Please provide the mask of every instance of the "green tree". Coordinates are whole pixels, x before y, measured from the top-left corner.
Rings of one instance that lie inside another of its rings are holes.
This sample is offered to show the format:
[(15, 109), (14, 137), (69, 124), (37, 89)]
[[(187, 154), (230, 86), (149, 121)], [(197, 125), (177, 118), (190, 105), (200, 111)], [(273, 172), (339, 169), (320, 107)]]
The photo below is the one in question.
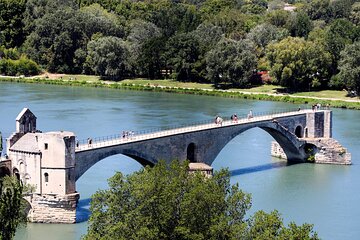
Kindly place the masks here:
[(129, 46), (122, 39), (115, 37), (109, 36), (111, 37), (103, 37), (90, 41), (87, 46), (88, 54), (86, 58), (86, 64), (95, 74), (113, 79), (120, 79), (129, 76), (130, 72), (129, 57)]
[(302, 38), (297, 38), (289, 37), (277, 43), (269, 44), (267, 50), (267, 57), (270, 63), (272, 77), (275, 77), (280, 85), (288, 88), (293, 91), (305, 90), (309, 90), (310, 87), (315, 87), (317, 88), (327, 86), (329, 75), (330, 77), (331, 60), (331, 56), (329, 52), (327, 52), (323, 46), (315, 42), (307, 41)]
[(188, 32), (194, 30), (200, 23), (200, 13), (194, 5), (180, 3), (176, 3), (170, 0), (144, 1), (136, 1), (126, 0), (121, 2), (116, 8), (116, 12), (119, 16), (123, 16), (126, 20), (141, 19), (150, 22), (154, 24), (160, 29), (162, 30), (162, 34), (167, 37), (170, 37), (176, 33)]
[(335, 19), (344, 18), (348, 18), (350, 14), (351, 8), (352, 5), (354, 1), (352, 0), (314, 0), (305, 5), (305, 10), (308, 14), (311, 19), (314, 20), (321, 19), (326, 21), (329, 22), (333, 21)]
[(165, 61), (163, 56), (165, 51), (165, 47), (164, 42), (166, 42), (165, 37), (159, 37), (155, 38), (151, 38), (141, 45), (140, 55), (138, 57), (136, 63), (138, 64), (132, 68), (137, 69), (137, 74), (147, 77), (151, 79), (158, 79), (163, 77), (161, 74), (160, 70), (166, 68)]
[(301, 11), (302, 12), (298, 12), (292, 17), (288, 28), (291, 34), (291, 36), (296, 37), (302, 37), (307, 38), (308, 35), (311, 30), (312, 30), (313, 26), (312, 22), (309, 17), (306, 13)]
[(0, 240), (8, 240), (13, 238), (15, 234), (17, 226), (21, 223), (25, 222), (25, 218), (23, 213), (22, 200), (22, 193), (23, 187), (21, 183), (14, 177), (5, 176), (0, 179)]
[(109, 180), (110, 189), (96, 192), (92, 199), (91, 208), (92, 214), (89, 221), (90, 225), (85, 239), (235, 239), (244, 228), (244, 215), (251, 205), (250, 195), (240, 191), (237, 185), (231, 186), (228, 172), (224, 171), (217, 172), (212, 178), (206, 178), (201, 174), (189, 175), (187, 171), (188, 162), (180, 164), (175, 160), (170, 166), (166, 166), (165, 162), (161, 161), (152, 168), (147, 167), (126, 177), (119, 172)]
[(253, 74), (257, 64), (257, 60), (255, 52), (255, 48), (251, 41), (247, 40), (241, 40), (237, 41), (229, 39), (223, 39), (215, 46), (213, 50), (209, 51), (206, 56), (207, 70), (207, 79), (212, 82), (216, 84), (221, 83), (227, 83), (239, 87), (248, 87), (250, 84), (250, 79)]
[(253, 216), (251, 216), (248, 223), (249, 223), (248, 239), (290, 239), (313, 240), (317, 240), (319, 239), (316, 232), (313, 231), (313, 225), (306, 223), (300, 226), (296, 225), (294, 222), (290, 222), (289, 227), (284, 227), (283, 220), (280, 215), (278, 211), (275, 210), (270, 213), (267, 213), (261, 210), (256, 212)]
[(347, 18), (349, 17), (351, 11), (351, 7), (354, 1), (355, 0), (333, 0), (335, 1), (330, 1), (329, 10), (329, 17), (330, 19)]
[(330, 3), (330, 0), (314, 0), (312, 1), (311, 1), (304, 7), (309, 17), (313, 20), (322, 19), (327, 20), (328, 16), (329, 7)]
[(37, 75), (40, 71), (41, 70), (37, 63), (36, 63), (23, 54), (21, 55), (19, 51), (15, 48), (6, 49), (5, 47), (0, 47), (0, 74), (15, 76), (16, 75), (23, 75), (28, 76), (33, 75)]
[[(160, 161), (152, 168), (148, 166), (141, 170), (127, 176), (117, 173), (109, 180), (109, 189), (97, 191), (93, 196), (90, 209), (92, 214), (89, 220), (88, 232), (83, 239), (164, 239), (189, 240), (208, 239), (212, 240), (223, 239), (276, 239), (317, 239), (317, 235), (312, 230), (312, 225), (306, 224), (299, 226), (292, 224), (287, 228), (283, 226), (282, 220), (277, 212), (270, 214), (261, 212), (257, 214), (250, 220), (245, 219), (246, 212), (251, 208), (251, 196), (239, 189), (238, 185), (230, 185), (230, 173), (226, 170), (216, 171), (213, 177), (206, 177), (200, 172), (189, 174), (188, 169), (188, 162), (173, 161), (168, 167), (164, 161)], [(255, 238), (258, 236), (273, 236), (273, 238)], [(262, 234), (271, 230), (272, 235)]]
[(356, 37), (356, 27), (349, 21), (345, 19), (336, 19), (330, 24), (325, 33), (325, 41), (327, 50), (332, 54), (333, 61), (332, 70), (332, 74), (337, 74), (337, 65), (340, 58), (340, 52), (344, 49), (346, 45), (353, 43)]
[(205, 22), (210, 23), (216, 26), (219, 26), (226, 37), (231, 38), (237, 40), (244, 38), (247, 32), (248, 32), (260, 22), (260, 16), (251, 14), (244, 14), (239, 10), (234, 8), (232, 9), (222, 11), (216, 15), (215, 15), (210, 19)]
[[(23, 42), (25, 38), (23, 31), (24, 26), (22, 21), (25, 8), (26, 0), (0, 0), (0, 32), (3, 38), (4, 44), (7, 48), (15, 47), (19, 47)], [(0, 45), (2, 45), (1, 40)]]
[(24, 46), (29, 57), (51, 72), (65, 72), (67, 73), (76, 72), (74, 61), (75, 55), (75, 51), (79, 48), (83, 47), (87, 43), (86, 39), (87, 37), (84, 31), (84, 27), (80, 24), (79, 17), (79, 12), (71, 8), (66, 7), (60, 8), (55, 12), (46, 14), (36, 21), (36, 25), (33, 32), (28, 36)]
[(197, 29), (192, 32), (191, 31), (191, 35), (199, 41), (202, 54), (210, 50), (219, 42), (222, 37), (223, 33), (220, 27), (214, 25), (210, 23), (201, 23), (197, 28)]
[(23, 75), (27, 76), (36, 75), (40, 73), (40, 67), (33, 61), (29, 59), (25, 56), (21, 56), (20, 58), (15, 60), (11, 59), (0, 59), (0, 74), (8, 75), (13, 76), (18, 76)]
[(98, 4), (94, 4), (89, 6), (81, 8), (79, 16), (79, 21), (81, 21), (81, 25), (84, 29), (84, 31), (89, 40), (93, 34), (97, 33), (101, 33), (105, 36), (109, 36), (124, 37), (124, 30), (122, 24), (117, 15), (110, 13), (105, 9)]
[(259, 56), (263, 56), (266, 47), (270, 42), (274, 41), (278, 41), (283, 39), (287, 37), (289, 34), (288, 30), (283, 28), (278, 28), (271, 24), (267, 23), (263, 23), (258, 25), (254, 28), (247, 34), (247, 38), (255, 43), (255, 44), (259, 50)]
[[(142, 76), (153, 78), (159, 75), (155, 73), (160, 71), (160, 57), (162, 52), (162, 48), (158, 44), (158, 39), (164, 40), (162, 37), (161, 31), (155, 24), (141, 20), (137, 19), (131, 21), (129, 25), (130, 31), (127, 37), (127, 41), (129, 42), (130, 49), (129, 49), (131, 53), (129, 61), (137, 76)], [(163, 43), (160, 44), (164, 45)]]
[(206, 79), (206, 61), (205, 57), (206, 53), (213, 49), (216, 44), (220, 41), (223, 35), (221, 28), (210, 23), (203, 23), (198, 26), (198, 28), (190, 33), (191, 37), (192, 37), (197, 40), (197, 41), (199, 45), (199, 56), (198, 60), (194, 63), (194, 67), (199, 79), (198, 80), (202, 82), (206, 82), (208, 83), (212, 82)]
[(360, 23), (360, 2), (355, 2), (352, 6), (349, 18), (352, 23), (358, 25), (359, 27)]
[(26, 9), (25, 9), (23, 22), (25, 26), (24, 27), (25, 33), (29, 34), (34, 31), (35, 28), (38, 23), (36, 21), (40, 19), (47, 14), (53, 14), (59, 10), (59, 9), (63, 9), (66, 8), (74, 10), (78, 9), (75, 0), (61, 0), (63, 1), (55, 0), (26, 0)]
[(102, 7), (111, 12), (113, 12), (120, 3), (124, 1), (125, 0), (76, 0), (76, 1), (80, 8), (81, 7), (85, 7), (94, 4), (100, 4)]
[(339, 75), (338, 73), (339, 80), (346, 88), (349, 92), (354, 91), (358, 96), (360, 93), (360, 42), (358, 41), (353, 44), (349, 45), (347, 45), (340, 55), (339, 67)]
[(291, 18), (291, 14), (289, 11), (281, 10), (274, 10), (276, 11), (271, 11), (267, 13), (266, 17), (266, 21), (275, 26), (280, 27), (286, 27)]
[[(240, 8), (243, 13), (252, 14), (262, 14), (266, 12), (268, 5), (268, 1), (266, 0), (253, 0), (244, 2), (241, 4), (241, 8)], [(238, 3), (243, 1), (237, 1), (238, 2), (237, 6), (238, 5), (240, 4)]]
[(213, 16), (216, 15), (222, 11), (229, 11), (227, 10), (232, 9), (235, 7), (236, 1), (234, 0), (207, 0), (201, 5), (200, 12), (202, 13), (203, 19), (209, 19)]
[(199, 43), (196, 38), (192, 37), (192, 35), (183, 33), (173, 36), (167, 43), (167, 49), (165, 55), (166, 60), (168, 66), (172, 68), (175, 72), (175, 78), (180, 81), (199, 81), (199, 74), (196, 70), (195, 64), (199, 59), (200, 54)]

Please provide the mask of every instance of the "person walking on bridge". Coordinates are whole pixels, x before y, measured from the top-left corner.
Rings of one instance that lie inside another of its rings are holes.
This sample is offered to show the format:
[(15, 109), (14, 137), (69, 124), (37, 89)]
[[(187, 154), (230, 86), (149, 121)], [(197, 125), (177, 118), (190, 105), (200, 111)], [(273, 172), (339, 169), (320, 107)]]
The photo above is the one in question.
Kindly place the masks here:
[(1, 130), (0, 132), (0, 156), (1, 158), (3, 148), (2, 135)]
[(248, 119), (253, 118), (253, 113), (251, 109), (248, 115)]

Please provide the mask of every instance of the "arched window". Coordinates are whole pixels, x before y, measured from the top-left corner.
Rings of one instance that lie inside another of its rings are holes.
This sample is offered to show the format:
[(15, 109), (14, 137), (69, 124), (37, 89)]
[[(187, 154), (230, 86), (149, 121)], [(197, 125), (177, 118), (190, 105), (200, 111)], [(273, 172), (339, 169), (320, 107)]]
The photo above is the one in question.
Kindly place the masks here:
[(20, 175), (18, 169), (14, 168), (13, 171), (13, 175), (17, 177), (16, 178), (20, 181)]
[(295, 134), (298, 138), (302, 138), (303, 136), (303, 131), (302, 126), (298, 125), (300, 126), (297, 126), (295, 130)]
[(19, 172), (21, 173), (25, 173), (25, 165), (21, 160), (19, 163)]
[(188, 146), (187, 151), (187, 158), (189, 161), (193, 163), (196, 162), (195, 150), (196, 148), (194, 143), (190, 143)]
[(48, 173), (44, 173), (45, 182), (48, 182), (49, 180), (49, 174)]

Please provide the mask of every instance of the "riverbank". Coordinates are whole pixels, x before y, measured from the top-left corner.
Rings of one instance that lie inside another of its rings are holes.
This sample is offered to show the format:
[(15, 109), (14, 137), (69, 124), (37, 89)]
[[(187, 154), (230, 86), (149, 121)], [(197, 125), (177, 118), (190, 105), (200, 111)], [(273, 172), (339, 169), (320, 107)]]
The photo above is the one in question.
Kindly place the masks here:
[(123, 89), (142, 91), (150, 91), (176, 93), (187, 94), (201, 95), (216, 96), (232, 98), (239, 98), (257, 100), (277, 101), (286, 102), (297, 104), (307, 104), (311, 105), (319, 103), (324, 106), (327, 105), (331, 107), (340, 108), (353, 109), (360, 110), (360, 101), (358, 98), (354, 99), (344, 99), (309, 96), (304, 96), (276, 93), (249, 91), (237, 90), (233, 89), (227, 90), (223, 90), (213, 89), (210, 84), (205, 84), (200, 88), (196, 85), (190, 83), (181, 88), (175, 84), (172, 84), (167, 86), (161, 84), (161, 80), (156, 81), (136, 80), (127, 80), (119, 82), (107, 81), (100, 81), (97, 76), (94, 80), (88, 80), (80, 75), (77, 75), (73, 77), (64, 77), (61, 75), (57, 75), (57, 78), (36, 78), (14, 77), (0, 77), (0, 81), (7, 82), (28, 83), (45, 84), (58, 85), (73, 86), (96, 87), (100, 88)]

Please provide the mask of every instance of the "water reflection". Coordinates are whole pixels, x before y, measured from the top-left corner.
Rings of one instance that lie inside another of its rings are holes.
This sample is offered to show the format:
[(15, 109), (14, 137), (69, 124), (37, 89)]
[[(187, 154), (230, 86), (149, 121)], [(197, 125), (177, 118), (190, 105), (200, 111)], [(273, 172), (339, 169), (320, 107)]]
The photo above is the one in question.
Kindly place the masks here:
[(88, 221), (91, 213), (89, 209), (90, 208), (91, 198), (87, 198), (85, 199), (80, 199), (77, 206), (76, 213), (76, 222), (78, 223)]
[(281, 161), (277, 162), (265, 164), (249, 167), (239, 169), (231, 170), (230, 172), (231, 176), (235, 176), (253, 173), (258, 172), (279, 168), (290, 166), (299, 163), (292, 163), (285, 161)]

